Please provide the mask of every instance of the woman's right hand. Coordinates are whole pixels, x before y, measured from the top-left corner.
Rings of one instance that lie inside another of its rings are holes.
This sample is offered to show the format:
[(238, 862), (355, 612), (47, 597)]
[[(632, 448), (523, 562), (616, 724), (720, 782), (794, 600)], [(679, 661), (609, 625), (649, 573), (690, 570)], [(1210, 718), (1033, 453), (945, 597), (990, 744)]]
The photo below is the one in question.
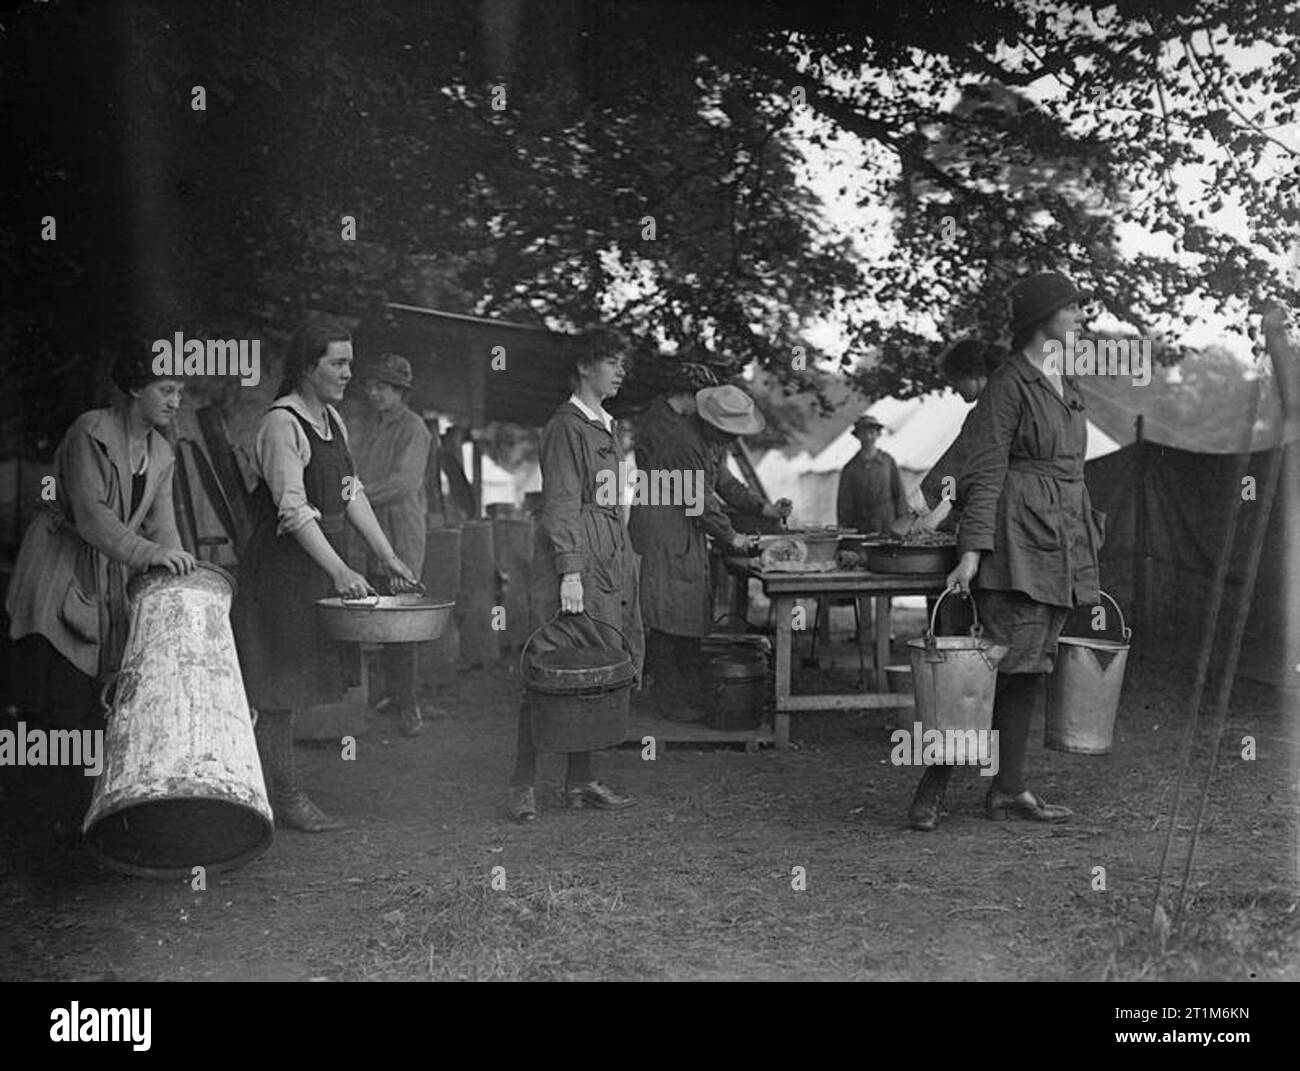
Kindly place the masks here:
[(165, 568), (174, 575), (185, 575), (190, 573), (196, 568), (196, 562), (194, 556), (182, 549), (159, 546), (153, 553), (150, 560), (150, 566)]
[(981, 555), (979, 551), (967, 551), (962, 555), (958, 564), (948, 575), (946, 579), (946, 587), (951, 588), (955, 587), (962, 592), (968, 594), (970, 593), (970, 584), (978, 572)]
[(584, 608), (582, 579), (580, 573), (566, 574), (561, 578), (560, 591), (561, 612), (571, 614), (582, 613)]
[(376, 593), (364, 576), (348, 567), (345, 566), (331, 577), (336, 593), (343, 598), (362, 598)]

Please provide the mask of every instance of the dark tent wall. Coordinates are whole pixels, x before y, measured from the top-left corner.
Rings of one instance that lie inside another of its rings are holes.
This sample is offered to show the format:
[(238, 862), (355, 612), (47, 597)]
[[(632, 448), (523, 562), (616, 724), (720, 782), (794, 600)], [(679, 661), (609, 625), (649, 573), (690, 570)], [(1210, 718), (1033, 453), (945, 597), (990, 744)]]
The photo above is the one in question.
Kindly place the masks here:
[[(1086, 465), (1086, 480), (1095, 506), (1108, 514), (1106, 543), (1101, 556), (1103, 587), (1119, 601), (1135, 630), (1135, 650), (1158, 650), (1193, 665), (1200, 646), (1212, 577), (1224, 545), (1231, 498), (1242, 496), (1242, 462), (1261, 492), (1269, 453), (1243, 455), (1195, 453), (1147, 443), (1131, 445)], [(1294, 446), (1287, 450), (1269, 522), (1238, 667), (1238, 675), (1277, 685), (1300, 686), (1300, 633), (1300, 496), (1296, 492), (1300, 479)], [(1241, 502), (1213, 666), (1220, 664), (1226, 647), (1230, 610), (1242, 598), (1247, 545), (1261, 518), (1261, 500)], [(1141, 561), (1145, 563), (1145, 597), (1137, 590)]]

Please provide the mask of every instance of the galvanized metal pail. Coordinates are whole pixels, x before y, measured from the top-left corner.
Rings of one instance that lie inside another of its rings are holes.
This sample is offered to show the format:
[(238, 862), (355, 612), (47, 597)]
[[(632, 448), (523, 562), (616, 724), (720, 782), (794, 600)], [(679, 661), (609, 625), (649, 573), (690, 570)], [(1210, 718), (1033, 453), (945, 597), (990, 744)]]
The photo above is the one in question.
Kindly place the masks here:
[(1116, 601), (1104, 591), (1100, 594), (1114, 607), (1119, 619), (1121, 640), (1061, 635), (1049, 690), (1044, 743), (1047, 748), (1077, 754), (1100, 755), (1110, 753), (1132, 634)]
[(936, 600), (925, 636), (908, 640), (916, 714), (924, 732), (937, 729), (943, 736), (940, 763), (970, 762), (965, 739), (955, 740), (946, 730), (991, 730), (998, 664), (1008, 654), (1008, 647), (984, 639), (976, 610), (969, 636), (935, 636), (935, 628), (940, 605), (957, 588), (949, 588)]
[(134, 578), (129, 586), (131, 621), (122, 667), (117, 677), (105, 739), (105, 762), (83, 825), (87, 839), (111, 867), (134, 875), (160, 878), (191, 877), (196, 866), (211, 871), (237, 866), (261, 854), (272, 841), (273, 823), (229, 618), (235, 580), (223, 569), (203, 562), (188, 577), (155, 570)]

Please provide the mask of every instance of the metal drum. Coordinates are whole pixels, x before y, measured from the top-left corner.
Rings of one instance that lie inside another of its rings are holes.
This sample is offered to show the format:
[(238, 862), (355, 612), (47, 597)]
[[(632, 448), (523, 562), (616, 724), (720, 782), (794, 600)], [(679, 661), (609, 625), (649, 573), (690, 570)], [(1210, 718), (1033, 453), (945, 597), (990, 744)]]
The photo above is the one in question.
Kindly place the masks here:
[(235, 580), (222, 569), (206, 562), (187, 577), (156, 570), (131, 579), (131, 623), (121, 670), (117, 677), (104, 749), (105, 763), (83, 826), (87, 839), (111, 867), (135, 875), (160, 878), (189, 877), (197, 865), (212, 871), (239, 865), (261, 854), (272, 841), (273, 823), (229, 617)]
[(499, 655), (499, 631), (494, 628), (494, 608), (498, 605), (493, 532), (493, 523), (489, 521), (474, 521), (461, 525), (461, 590), (465, 595), (464, 610), (460, 630), (460, 663), (467, 668), (495, 663)]
[(534, 535), (534, 525), (530, 519), (497, 518), (493, 522), (493, 537), (496, 566), (501, 583), (505, 616), (505, 628), (499, 635), (507, 648), (514, 649), (522, 646), (529, 634), (529, 590), (531, 578)]
[[(461, 531), (457, 528), (430, 526), (427, 530), (427, 542), (422, 581), (430, 598), (441, 601), (454, 601), (463, 604), (461, 593)], [(459, 624), (463, 611), (458, 609), (447, 622), (440, 638), (421, 645), (420, 670), (425, 683), (432, 690), (454, 683), (457, 677), (460, 629)]]

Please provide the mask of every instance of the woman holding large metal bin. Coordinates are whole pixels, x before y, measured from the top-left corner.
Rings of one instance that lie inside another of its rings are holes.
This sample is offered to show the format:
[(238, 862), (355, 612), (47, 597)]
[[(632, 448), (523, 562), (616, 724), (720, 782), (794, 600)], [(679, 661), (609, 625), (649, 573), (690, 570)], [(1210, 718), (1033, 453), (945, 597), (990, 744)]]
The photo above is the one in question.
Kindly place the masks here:
[(341, 323), (324, 317), (303, 325), (291, 342), (277, 399), (262, 421), (257, 435), (256, 460), (261, 479), (256, 494), (257, 522), (240, 562), (239, 584), (231, 615), (248, 698), (259, 714), (255, 732), (273, 811), (279, 824), (305, 832), (323, 832), (343, 827), (324, 813), (303, 793), (294, 761), (293, 715), (307, 707), (339, 698), (347, 684), (338, 648), (325, 634), (317, 618), (316, 600), (333, 595), (355, 598), (374, 593), (366, 578), (345, 564), (344, 522), (350, 522), (361, 534), (396, 592), (417, 590), (419, 584), (408, 566), (397, 557), (380, 527), (356, 473), (342, 421), (335, 408), (352, 377), (351, 335)]
[[(163, 433), (180, 409), (184, 381), (155, 375), (151, 366), (152, 357), (142, 347), (115, 362), (111, 375), (123, 398), (117, 405), (81, 414), (66, 433), (55, 454), (52, 494), (44, 511), (30, 523), (20, 549), (6, 601), (14, 641), (15, 702), (33, 728), (82, 730), (103, 726), (98, 699), (99, 679), (114, 673), (120, 665), (129, 623), (128, 576), (152, 567), (188, 575), (195, 567), (194, 558), (182, 548), (173, 506), (174, 454)], [(71, 766), (45, 778), (38, 809), (49, 808), (57, 831), (69, 833), (89, 805), (93, 779)]]
[[(622, 476), (617, 428), (602, 403), (618, 393), (626, 372), (620, 339), (598, 328), (575, 340), (569, 351), (570, 397), (556, 411), (541, 434), (542, 505), (537, 525), (530, 592), (530, 620), (535, 633), (554, 621), (580, 645), (598, 649), (624, 641), (638, 679), (642, 670), (644, 647), (635, 556), (621, 513)], [(518, 721), (516, 765), (510, 780), (509, 815), (518, 822), (530, 822), (537, 818), (535, 791), (537, 748), (534, 737), (533, 702), (525, 692)], [(622, 809), (635, 803), (595, 778), (590, 751), (568, 751), (563, 802), (572, 808)], [(524, 653), (541, 650), (531, 640)]]
[[(963, 511), (958, 536), (959, 563), (948, 576), (948, 585), (973, 594), (986, 637), (1009, 650), (997, 667), (992, 727), (997, 734), (999, 768), (985, 800), (986, 814), (993, 819), (1012, 817), (1051, 822), (1069, 819), (1071, 810), (1047, 803), (1024, 786), (1024, 761), (1030, 721), (1045, 706), (1047, 677), (1052, 672), (1059, 634), (1072, 608), (1099, 600), (1098, 552), (1104, 535), (1104, 516), (1092, 508), (1084, 480), (1087, 423), (1080, 391), (1051, 358), (1072, 341), (1085, 297), (1064, 275), (1043, 271), (1012, 287), (1012, 356), (994, 371), (964, 430), (966, 460), (957, 484)], [(925, 831), (936, 828), (952, 766), (927, 767), (908, 813), (912, 828)]]

